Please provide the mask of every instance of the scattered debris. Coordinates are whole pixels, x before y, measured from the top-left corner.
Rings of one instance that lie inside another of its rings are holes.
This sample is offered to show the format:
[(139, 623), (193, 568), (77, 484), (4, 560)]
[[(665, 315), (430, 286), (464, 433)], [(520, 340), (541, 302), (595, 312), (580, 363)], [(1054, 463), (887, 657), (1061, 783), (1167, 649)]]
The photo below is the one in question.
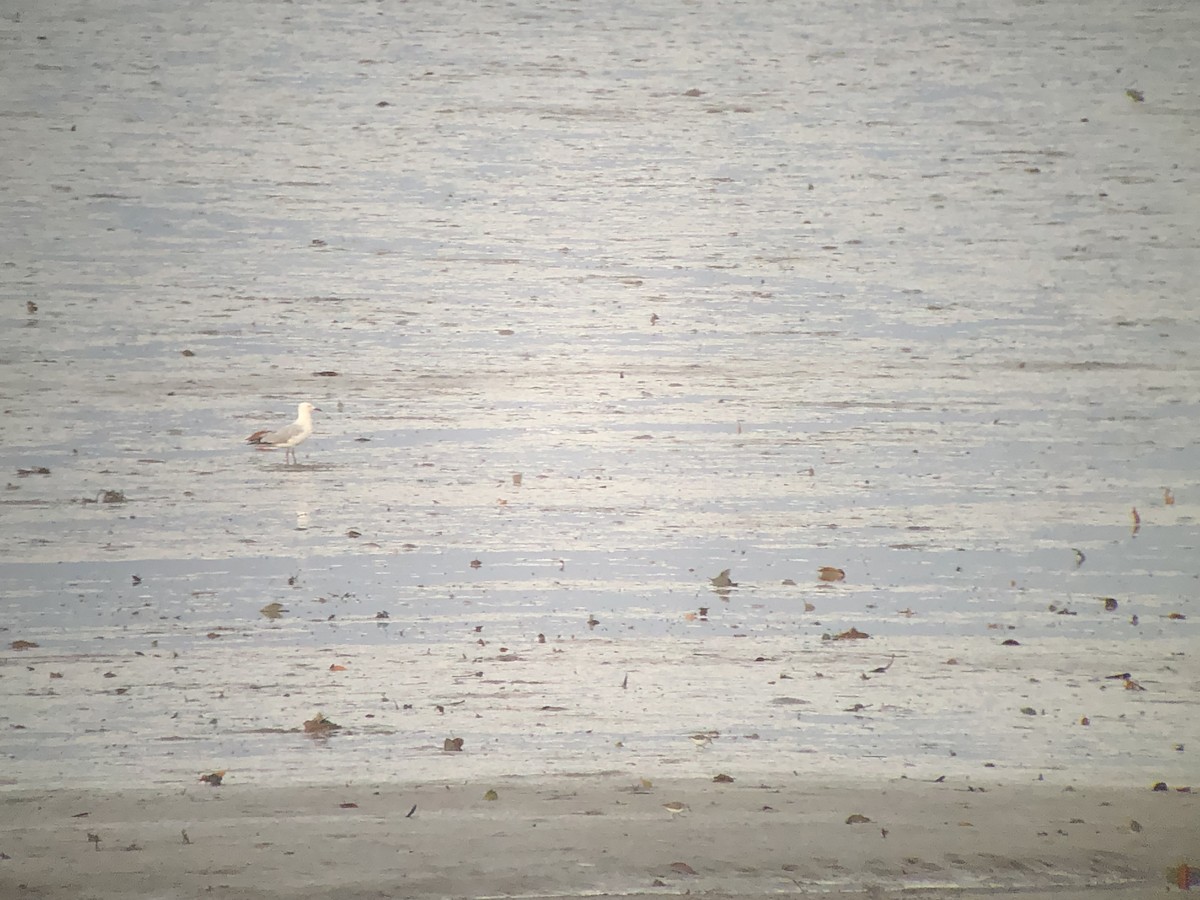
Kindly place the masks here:
[(450, 737), (444, 739), (443, 748), (444, 752), (458, 752), (462, 751), (464, 742), (461, 737), (448, 738)]
[(220, 770), (200, 776), (199, 781), (202, 783), (206, 783), (214, 787), (221, 785), (227, 770)]
[(870, 637), (869, 633), (861, 632), (856, 627), (852, 627), (846, 631), (837, 634), (828, 639), (837, 641), (840, 640), (851, 640), (866, 639)]
[(320, 736), (324, 736), (342, 728), (342, 726), (333, 722), (325, 717), (320, 711), (313, 718), (304, 722), (303, 726), (305, 733)]
[(849, 825), (870, 823), (872, 820), (865, 816), (860, 814), (852, 814), (845, 819), (845, 824)]
[(732, 581), (730, 577), (731, 569), (725, 569), (715, 576), (710, 578), (710, 582), (713, 587), (719, 589), (725, 589), (739, 586), (738, 583)]
[(1119, 680), (1124, 682), (1124, 686), (1126, 690), (1137, 691), (1145, 691), (1144, 687), (1134, 680), (1129, 672), (1124, 672), (1108, 676), (1107, 675), (1105, 680)]
[(1180, 863), (1176, 870), (1175, 875), (1176, 885), (1180, 890), (1189, 891), (1193, 888), (1200, 888), (1200, 866), (1196, 866), (1185, 863)]
[(845, 580), (845, 571), (841, 568), (829, 566), (823, 566), (818, 569), (819, 580), (826, 582), (839, 582)]

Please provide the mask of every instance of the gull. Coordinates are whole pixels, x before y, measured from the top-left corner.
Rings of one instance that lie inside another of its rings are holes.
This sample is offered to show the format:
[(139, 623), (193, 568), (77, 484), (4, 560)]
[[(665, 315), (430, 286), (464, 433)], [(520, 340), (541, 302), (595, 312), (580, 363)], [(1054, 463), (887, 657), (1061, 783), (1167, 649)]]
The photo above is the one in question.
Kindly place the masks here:
[(282, 446), (285, 450), (285, 464), (290, 456), (292, 461), (296, 463), (295, 447), (309, 437), (313, 432), (312, 412), (321, 410), (308, 402), (301, 402), (298, 406), (297, 419), (292, 423), (275, 431), (265, 430), (257, 431), (246, 439), (247, 443), (258, 444), (260, 449), (269, 449)]

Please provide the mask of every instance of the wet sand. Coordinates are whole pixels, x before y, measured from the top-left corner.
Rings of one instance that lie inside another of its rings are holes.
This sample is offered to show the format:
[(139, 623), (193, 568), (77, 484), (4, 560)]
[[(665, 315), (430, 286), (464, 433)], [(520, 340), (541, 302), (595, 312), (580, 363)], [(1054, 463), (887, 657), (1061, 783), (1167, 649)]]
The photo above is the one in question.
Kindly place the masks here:
[[(1149, 789), (1154, 783), (1192, 784), (1199, 698), (1187, 640), (1130, 643), (1023, 634), (1013, 647), (1005, 633), (971, 638), (871, 637), (826, 641), (833, 634), (720, 636), (711, 620), (689, 634), (657, 638), (507, 635), (493, 625), (465, 626), (458, 641), (422, 646), (396, 636), (384, 644), (297, 645), (268, 624), (246, 631), (215, 631), (195, 647), (63, 657), (37, 649), (8, 654), (3, 674), (11, 697), (4, 746), (21, 764), (10, 774), (0, 773), (0, 787), (41, 789), (68, 784), (82, 772), (96, 789), (187, 786), (204, 771), (230, 770), (229, 781), (261, 787), (351, 781), (414, 781), (614, 771), (637, 777), (704, 777), (715, 765), (742, 779), (797, 772), (830, 780), (946, 777)], [(343, 728), (326, 741), (313, 741), (302, 729), (318, 711)], [(464, 739), (463, 754), (441, 753), (445, 738)], [(708, 734), (712, 741), (697, 751), (688, 738)]]
[[(288, 789), (201, 785), (169, 791), (65, 791), (5, 796), (5, 851), (12, 856), (0, 871), (0, 889), (5, 897), (230, 897), (633, 897), (694, 895), (715, 897), (816, 896), (941, 898), (1011, 896), (1060, 900), (1099, 896), (1131, 900), (1164, 894), (1172, 867), (1195, 853), (1196, 795), (1051, 786), (888, 781), (849, 786), (790, 776), (721, 784), (699, 779), (669, 779), (649, 784), (600, 773), (549, 779), (512, 778), (432, 784), (364, 784)], [(675, 815), (663, 808), (673, 801), (687, 807)]]
[[(5, 781), (2, 886), (13, 897), (229, 897), (502, 897), (697, 895), (727, 897), (806, 895), (953, 897), (1147, 897), (1164, 889), (1171, 868), (1194, 858), (1197, 805), (1190, 752), (1197, 710), (1194, 676), (1180, 673), (1185, 644), (1158, 660), (1117, 645), (1045, 639), (1038, 649), (979, 639), (810, 641), (725, 638), (606, 641), (589, 637), (490, 649), (463, 637), (478, 653), (427, 651), (396, 658), (389, 651), (347, 647), (292, 653), (253, 648), (103, 660), (48, 658), (24, 651), (26, 700), (44, 711), (27, 732), (44, 750)], [(339, 729), (314, 736), (303, 729), (319, 708)], [(1118, 657), (1138, 674), (1131, 683), (1098, 667)], [(199, 781), (214, 770), (224, 773), (219, 787)], [(64, 737), (47, 741), (50, 722)]]

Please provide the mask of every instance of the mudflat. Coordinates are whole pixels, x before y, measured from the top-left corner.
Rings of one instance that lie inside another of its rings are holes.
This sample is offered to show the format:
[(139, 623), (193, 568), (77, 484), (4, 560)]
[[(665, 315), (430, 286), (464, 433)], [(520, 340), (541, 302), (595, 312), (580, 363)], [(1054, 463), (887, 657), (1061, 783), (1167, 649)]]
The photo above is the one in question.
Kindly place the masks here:
[[(1195, 852), (1196, 795), (1038, 785), (1013, 786), (895, 780), (858, 785), (826, 784), (799, 776), (720, 783), (697, 779), (635, 780), (605, 773), (541, 779), (534, 777), (448, 783), (314, 786), (273, 789), (230, 785), (163, 790), (21, 792), (4, 796), (4, 851), (13, 857), (0, 868), (0, 893), (13, 898), (225, 897), (230, 898), (571, 897), (708, 896), (721, 898), (783, 896), (1131, 898), (1158, 896), (1172, 883), (1174, 866)], [(674, 814), (664, 804), (684, 804)]]
[[(467, 897), (863, 895), (899, 896), (1145, 897), (1164, 889), (1178, 864), (1196, 859), (1197, 799), (1187, 779), (1196, 703), (1180, 646), (1160, 657), (1117, 644), (1044, 638), (1036, 648), (990, 638), (720, 639), (552, 640), (465, 656), (460, 649), (434, 648), (396, 660), (393, 648), (342, 647), (288, 654), (254, 642), (120, 660), (39, 658), (33, 649), (5, 670), (6, 682), (44, 712), (28, 722), (45, 743), (44, 760), (26, 761), (0, 791), (4, 822), (0, 890), (4, 897)], [(1138, 677), (1115, 678), (1096, 667), (1117, 657)]]
[[(0, 18), (0, 267), (0, 897), (495, 897), (821, 894), (1144, 898), (1168, 890), (1172, 866), (1195, 859), (1195, 756), (1200, 740), (1196, 591), (1200, 540), (1200, 376), (1197, 68), (1200, 22), (1188, 4), (927, 1), (919, 4), (614, 3), (182, 4), (116, 0), (84, 9), (36, 3)], [(303, 400), (321, 409), (294, 463), (244, 445), (245, 434), (289, 419)], [(341, 728), (306, 734), (318, 712)]]

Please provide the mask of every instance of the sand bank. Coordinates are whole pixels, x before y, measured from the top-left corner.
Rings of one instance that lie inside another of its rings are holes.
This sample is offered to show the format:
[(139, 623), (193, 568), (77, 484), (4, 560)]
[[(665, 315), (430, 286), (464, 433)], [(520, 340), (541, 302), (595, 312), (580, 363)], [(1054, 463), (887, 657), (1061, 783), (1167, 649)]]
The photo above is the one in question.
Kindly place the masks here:
[[(995, 896), (1144, 898), (1165, 892), (1171, 867), (1195, 853), (1200, 797), (1171, 791), (1065, 788), (1047, 783), (1021, 787), (907, 780), (853, 786), (818, 783), (802, 777), (725, 784), (696, 779), (650, 783), (602, 774), (548, 779), (525, 778), (480, 782), (256, 788), (232, 784), (165, 790), (18, 792), (5, 796), (0, 896), (74, 898), (181, 897), (273, 898), (653, 896), (690, 894), (719, 897), (798, 895), (957, 897)], [(663, 808), (674, 801), (687, 806), (677, 814)]]

